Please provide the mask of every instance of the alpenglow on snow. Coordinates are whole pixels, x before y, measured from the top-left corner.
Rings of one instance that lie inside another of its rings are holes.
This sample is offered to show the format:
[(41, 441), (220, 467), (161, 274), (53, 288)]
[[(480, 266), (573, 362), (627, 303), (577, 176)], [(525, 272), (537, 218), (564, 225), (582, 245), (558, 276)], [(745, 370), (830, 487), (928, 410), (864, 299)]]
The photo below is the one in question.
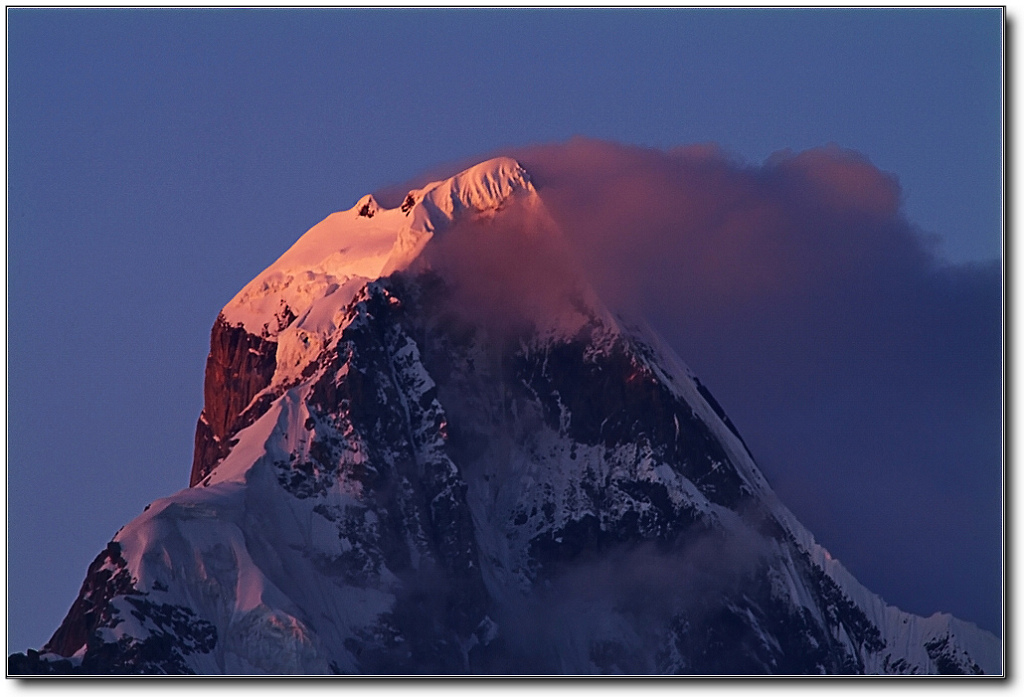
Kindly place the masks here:
[(43, 649), (9, 657), (9, 673), (168, 674), (1001, 674), (1003, 649), (998, 637), (948, 615), (914, 616), (889, 605), (858, 583), (807, 531), (769, 488), (733, 424), (705, 386), (647, 326), (612, 313), (573, 266), (561, 235), (524, 167), (500, 157), (409, 193), (397, 208), (383, 208), (371, 195), (316, 225), (224, 307), (213, 327), (189, 488), (155, 502), (120, 531), (89, 567), (81, 592)]

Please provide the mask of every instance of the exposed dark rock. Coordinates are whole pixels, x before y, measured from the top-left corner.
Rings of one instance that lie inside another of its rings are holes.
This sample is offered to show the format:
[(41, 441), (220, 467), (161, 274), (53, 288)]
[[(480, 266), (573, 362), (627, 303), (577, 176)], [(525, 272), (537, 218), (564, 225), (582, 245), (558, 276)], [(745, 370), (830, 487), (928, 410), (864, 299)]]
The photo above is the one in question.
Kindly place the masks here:
[(749, 455), (753, 456), (738, 430), (727, 414), (724, 409), (704, 384), (694, 375), (692, 379), (699, 393), (704, 399), (723, 423), (737, 438), (743, 445)]
[(61, 625), (44, 647), (44, 651), (67, 657), (77, 652), (95, 632), (97, 628), (115, 621), (110, 605), (112, 598), (119, 595), (134, 595), (139, 593), (134, 587), (133, 581), (120, 552), (120, 545), (112, 540), (90, 565), (79, 594)]
[(835, 582), (822, 571), (820, 567), (812, 563), (807, 555), (803, 555), (803, 564), (817, 588), (822, 610), (834, 626), (842, 625), (853, 640), (868, 651), (877, 652), (885, 648), (879, 631), (861, 609), (856, 606), (843, 592)]
[(983, 671), (965, 652), (958, 655), (950, 641), (949, 635), (935, 639), (924, 644), (929, 656), (935, 663), (939, 674), (946, 675), (981, 675)]
[[(277, 342), (250, 333), (243, 326), (229, 326), (223, 315), (219, 315), (211, 331), (211, 350), (207, 360), (204, 387), (204, 408), (197, 424), (193, 465), (190, 478), (190, 486), (194, 486), (203, 480), (231, 450), (233, 436), (252, 423), (269, 408), (272, 399), (260, 400), (250, 406), (254, 397), (270, 383), (276, 367)], [(282, 320), (292, 321), (295, 315), (286, 307)]]
[(12, 677), (34, 675), (66, 675), (83, 674), (81, 667), (75, 665), (67, 659), (55, 660), (49, 660), (37, 651), (30, 649), (25, 654), (19, 653), (11, 654), (8, 658), (8, 676)]
[[(65, 619), (41, 653), (31, 650), (24, 654), (12, 654), (8, 660), (8, 670), (11, 675), (60, 674), (192, 674), (184, 659), (191, 654), (211, 652), (217, 643), (217, 629), (209, 622), (197, 617), (190, 608), (151, 601), (135, 587), (118, 543), (112, 541), (90, 566), (79, 595)], [(99, 629), (115, 628), (126, 619), (113, 601), (120, 597), (132, 615), (149, 633), (143, 640), (125, 636), (115, 641), (103, 641)], [(55, 656), (71, 657), (84, 649), (76, 660), (58, 660)]]

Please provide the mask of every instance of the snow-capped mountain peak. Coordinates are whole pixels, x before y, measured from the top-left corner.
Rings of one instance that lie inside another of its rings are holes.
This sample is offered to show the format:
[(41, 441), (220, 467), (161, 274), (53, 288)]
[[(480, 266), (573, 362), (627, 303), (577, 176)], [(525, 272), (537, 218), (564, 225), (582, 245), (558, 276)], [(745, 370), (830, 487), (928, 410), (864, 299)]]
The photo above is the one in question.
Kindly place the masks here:
[[(190, 488), (155, 502), (121, 530), (91, 565), (79, 597), (43, 652), (11, 657), (9, 672), (394, 673), (726, 673), (998, 673), (1003, 669), (1000, 639), (945, 614), (924, 618), (902, 612), (865, 588), (813, 538), (774, 494), (724, 409), (677, 355), (647, 327), (615, 316), (565, 265), (551, 267), (560, 237), (526, 171), (514, 159), (497, 158), (411, 192), (399, 207), (387, 210), (370, 195), (313, 227), (226, 306), (213, 327)], [(537, 250), (510, 258), (495, 240), (539, 230)], [(513, 306), (528, 322), (494, 322)], [(507, 274), (508, 266), (536, 264), (524, 277)], [(544, 325), (538, 314), (572, 321)]]
[[(383, 209), (372, 195), (364, 195), (351, 209), (332, 214), (301, 237), (278, 259), (243, 288), (223, 309), (222, 314), (228, 325), (242, 327), (256, 335), (272, 339), (295, 317), (303, 318), (317, 300), (330, 295), (334, 309), (346, 305), (365, 282), (405, 268), (416, 258), (432, 236), (465, 216), (494, 214), (508, 199), (518, 195), (535, 196), (536, 192), (526, 171), (514, 158), (500, 157), (476, 165), (448, 179), (435, 182), (409, 192), (402, 204), (394, 209)], [(320, 308), (315, 322), (323, 320), (324, 308)]]
[[(478, 164), (444, 181), (435, 182), (408, 194), (431, 213), (438, 212), (450, 220), (464, 210), (484, 211), (498, 208), (517, 191), (535, 192), (530, 176), (520, 163), (509, 157), (499, 157)], [(436, 225), (439, 221), (434, 218), (430, 221)]]

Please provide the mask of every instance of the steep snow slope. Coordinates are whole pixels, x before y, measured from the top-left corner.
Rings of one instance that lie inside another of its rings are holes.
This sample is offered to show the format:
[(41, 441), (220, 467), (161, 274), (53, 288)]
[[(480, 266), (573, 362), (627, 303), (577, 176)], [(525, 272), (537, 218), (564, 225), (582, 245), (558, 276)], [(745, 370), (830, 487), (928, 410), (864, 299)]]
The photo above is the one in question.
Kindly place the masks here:
[(516, 323), (496, 318), (445, 269), (444, 235), (557, 234), (526, 172), (513, 160), (500, 157), (410, 193), (400, 208), (386, 210), (369, 197), (314, 227), (226, 306), (214, 329), (191, 488), (156, 502), (121, 530), (89, 570), (81, 595), (43, 653), (11, 657), (11, 672), (382, 673), (1001, 673), (1000, 639), (945, 614), (924, 618), (902, 613), (863, 587), (815, 541), (771, 491), (729, 419), (704, 386), (650, 330), (613, 316), (579, 277), (560, 279), (536, 305), (517, 306)]

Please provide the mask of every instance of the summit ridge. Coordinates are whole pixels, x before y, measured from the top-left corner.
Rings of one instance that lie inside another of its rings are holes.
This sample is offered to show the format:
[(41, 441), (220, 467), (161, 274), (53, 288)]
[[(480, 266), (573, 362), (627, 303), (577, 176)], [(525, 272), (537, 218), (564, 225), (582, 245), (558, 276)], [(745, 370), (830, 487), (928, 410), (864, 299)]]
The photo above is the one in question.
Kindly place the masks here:
[(514, 158), (500, 157), (480, 163), (453, 176), (410, 191), (401, 205), (391, 209), (382, 208), (372, 195), (365, 195), (350, 209), (333, 213), (302, 236), (278, 259), (243, 288), (222, 310), (226, 323), (269, 337), (276, 336), (282, 313), (302, 314), (318, 299), (330, 294), (342, 306), (349, 301), (360, 284), (402, 269), (413, 261), (434, 233), (444, 229), (463, 216), (497, 211), (509, 198), (518, 195), (536, 196), (536, 191), (526, 170)]

